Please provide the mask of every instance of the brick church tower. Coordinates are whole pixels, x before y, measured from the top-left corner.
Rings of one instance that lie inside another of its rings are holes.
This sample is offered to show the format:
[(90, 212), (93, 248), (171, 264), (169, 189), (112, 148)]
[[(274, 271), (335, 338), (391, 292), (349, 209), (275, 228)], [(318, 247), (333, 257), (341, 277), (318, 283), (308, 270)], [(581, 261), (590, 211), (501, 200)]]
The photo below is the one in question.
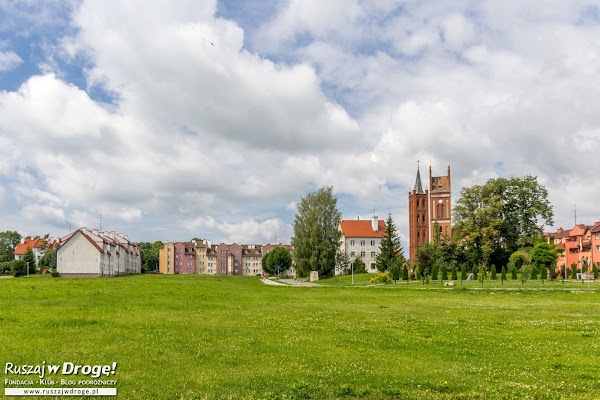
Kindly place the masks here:
[(440, 237), (445, 236), (451, 236), (451, 182), (450, 165), (448, 167), (446, 176), (432, 176), (432, 169), (430, 165), (429, 170), (430, 181), (429, 185), (430, 207), (429, 206), (431, 240), (433, 240), (435, 233), (433, 231), (436, 220), (439, 228)]
[(448, 172), (446, 176), (433, 176), (433, 172), (430, 165), (429, 172), (429, 189), (423, 190), (419, 167), (418, 167), (415, 185), (411, 193), (409, 191), (409, 256), (412, 263), (415, 260), (418, 248), (425, 243), (433, 240), (434, 234), (433, 230), (436, 222), (441, 235), (451, 236), (451, 181), (450, 166), (448, 166)]
[(423, 244), (429, 240), (428, 190), (423, 191), (419, 167), (418, 167), (415, 185), (412, 192), (409, 192), (409, 257), (412, 263), (415, 260), (418, 248)]

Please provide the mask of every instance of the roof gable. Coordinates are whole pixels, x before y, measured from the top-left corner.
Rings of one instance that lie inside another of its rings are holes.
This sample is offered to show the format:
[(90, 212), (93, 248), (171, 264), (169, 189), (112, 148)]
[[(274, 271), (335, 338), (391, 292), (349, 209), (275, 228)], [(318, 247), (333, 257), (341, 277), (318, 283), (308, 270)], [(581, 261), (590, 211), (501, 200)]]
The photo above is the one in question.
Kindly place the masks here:
[(385, 236), (386, 230), (386, 226), (385, 221), (381, 220), (378, 221), (378, 230), (373, 232), (372, 225), (372, 220), (343, 220), (340, 224), (340, 228), (342, 232), (345, 237), (357, 237), (380, 238)]

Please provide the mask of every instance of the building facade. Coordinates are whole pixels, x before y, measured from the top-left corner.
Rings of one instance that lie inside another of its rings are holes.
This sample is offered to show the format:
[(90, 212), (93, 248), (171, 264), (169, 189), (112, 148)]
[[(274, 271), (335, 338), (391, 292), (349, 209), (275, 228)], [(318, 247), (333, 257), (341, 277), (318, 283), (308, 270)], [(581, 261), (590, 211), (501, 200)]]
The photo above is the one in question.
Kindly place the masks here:
[[(452, 236), (451, 217), (452, 208), (451, 203), (451, 175), (450, 166), (448, 166), (447, 175), (439, 176), (434, 176), (430, 165), (429, 172), (429, 188), (423, 188), (420, 172), (420, 168), (418, 167), (415, 184), (413, 189), (408, 195), (409, 229), (409, 258), (413, 264), (417, 254), (417, 249), (425, 243), (433, 240), (437, 234), (449, 236)], [(438, 231), (434, 232), (436, 226)]]
[[(386, 234), (386, 226), (385, 221), (378, 220), (378, 216), (374, 216), (371, 220), (341, 220), (339, 228), (342, 233), (340, 248), (343, 251), (350, 257), (350, 261), (353, 263), (356, 257), (360, 257), (365, 265), (367, 272), (372, 273), (377, 272), (376, 263), (376, 258), (379, 253), (381, 238)], [(344, 272), (336, 270), (336, 276)]]
[(565, 230), (561, 227), (555, 232), (546, 232), (545, 235), (549, 243), (553, 243), (559, 247), (563, 248), (564, 252), (558, 256), (556, 267), (562, 271), (565, 266), (567, 270), (572, 270), (573, 266), (579, 271), (589, 273), (591, 272), (594, 265), (600, 269), (600, 221), (596, 221), (593, 225), (578, 224), (569, 230)]
[(34, 256), (36, 265), (40, 262), (39, 261), (44, 255), (47, 249), (54, 249), (57, 244), (58, 244), (59, 240), (54, 238), (46, 239), (48, 240), (38, 237), (30, 237), (26, 238), (22, 238), (20, 242), (16, 247), (13, 253), (16, 260), (20, 260), (24, 258), (26, 252), (31, 248)]
[[(229, 244), (222, 243), (216, 244), (204, 241), (180, 242), (167, 242), (159, 249), (159, 271), (163, 274), (189, 274), (232, 275), (249, 276), (262, 275), (262, 257), (277, 247), (284, 247), (291, 252), (293, 248), (289, 245), (279, 244), (265, 244), (261, 245), (253, 244), (241, 244), (237, 243)], [(294, 274), (293, 267), (287, 274)]]
[(140, 251), (136, 244), (130, 241), (126, 235), (113, 232), (103, 232), (81, 228), (60, 239), (60, 244), (57, 251), (57, 271), (60, 276), (77, 276), (84, 277), (107, 276), (141, 273), (141, 262)]

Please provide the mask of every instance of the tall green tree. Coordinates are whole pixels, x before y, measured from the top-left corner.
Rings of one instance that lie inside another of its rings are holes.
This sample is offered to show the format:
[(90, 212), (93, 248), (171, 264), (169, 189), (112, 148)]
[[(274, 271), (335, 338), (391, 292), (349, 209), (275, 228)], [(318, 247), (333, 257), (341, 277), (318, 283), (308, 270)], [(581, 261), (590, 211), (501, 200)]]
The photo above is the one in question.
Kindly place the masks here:
[(32, 248), (31, 247), (26, 250), (26, 251), (23, 257), (23, 260), (28, 267), (29, 269), (29, 274), (34, 274), (36, 270), (36, 263)]
[(159, 253), (160, 247), (164, 244), (160, 241), (153, 242), (140, 242), (136, 243), (140, 250), (142, 269), (143, 272), (149, 272), (154, 270), (158, 270), (159, 258)]
[(404, 264), (403, 262), (402, 273), (402, 279), (408, 282), (409, 278), (408, 266), (406, 262)]
[(320, 277), (332, 276), (335, 270), (337, 250), (340, 244), (341, 234), (339, 227), (341, 220), (341, 214), (337, 208), (337, 200), (333, 193), (333, 187), (325, 187), (310, 193), (299, 201), (293, 225), (294, 233), (292, 240), (294, 262), (298, 276), (305, 277), (309, 275), (312, 270), (318, 271)]
[(15, 231), (5, 231), (0, 233), (0, 262), (9, 261), (14, 260), (14, 252), (15, 248), (21, 239), (21, 235)]
[(552, 207), (547, 198), (548, 194), (546, 188), (538, 183), (536, 177), (525, 176), (517, 178), (504, 178), (490, 179), (485, 184), (461, 189), (461, 195), (453, 211), (455, 226), (453, 231), (458, 241), (462, 243), (471, 261), (505, 265), (510, 255), (520, 248), (533, 246), (542, 234), (544, 225), (553, 225), (553, 214)]
[(501, 280), (504, 281), (507, 279), (506, 270), (505, 266), (502, 266), (501, 273)]
[(403, 251), (397, 229), (390, 214), (389, 213), (386, 223), (386, 229), (380, 242), (379, 253), (376, 257), (376, 266), (378, 270), (383, 272), (388, 270), (397, 259), (404, 259)]

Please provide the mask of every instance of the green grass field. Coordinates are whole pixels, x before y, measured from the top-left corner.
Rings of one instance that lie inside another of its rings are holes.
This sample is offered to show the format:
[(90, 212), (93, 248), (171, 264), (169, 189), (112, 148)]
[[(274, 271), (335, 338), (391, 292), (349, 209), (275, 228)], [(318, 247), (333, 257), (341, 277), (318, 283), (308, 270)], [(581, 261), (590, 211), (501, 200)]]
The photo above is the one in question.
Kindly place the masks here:
[(600, 399), (600, 285), (529, 282), (485, 283), (472, 282), (447, 289), (440, 284), (423, 285), (418, 283), (366, 287), (367, 276), (356, 276), (356, 287), (348, 287), (350, 276), (320, 281), (331, 286), (315, 287), (267, 286), (257, 278), (142, 275), (116, 278), (77, 279), (36, 277), (0, 280), (0, 363), (22, 364), (60, 363), (68, 361), (78, 364), (118, 364), (116, 379), (120, 399), (141, 399), (248, 398), (255, 399), (354, 398), (473, 399), (520, 398), (543, 399)]

